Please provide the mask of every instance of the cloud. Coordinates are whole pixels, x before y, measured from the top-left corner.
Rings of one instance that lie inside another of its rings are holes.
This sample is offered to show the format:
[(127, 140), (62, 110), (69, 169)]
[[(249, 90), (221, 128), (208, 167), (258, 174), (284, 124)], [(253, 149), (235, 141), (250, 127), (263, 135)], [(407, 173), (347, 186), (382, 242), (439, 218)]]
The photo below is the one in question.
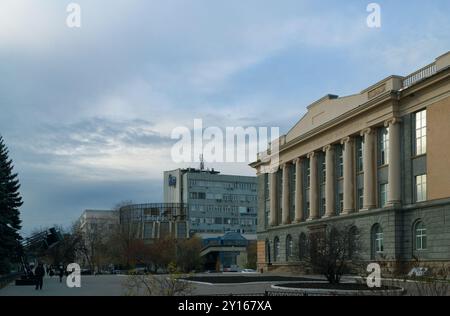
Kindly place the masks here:
[[(431, 61), (449, 48), (448, 1), (425, 2), (412, 0), (407, 6), (396, 2), (382, 2), (382, 28), (378, 31), (366, 27), (366, 4), (359, 1), (266, 1), (262, 4), (260, 0), (196, 1), (173, 0), (163, 1), (101, 1), (79, 0), (82, 10), (82, 29), (68, 29), (65, 24), (67, 3), (59, 1), (2, 0), (0, 7), (0, 131), (6, 138), (26, 191), (24, 214), (44, 213), (42, 220), (64, 219), (55, 208), (73, 215), (84, 207), (109, 207), (124, 183), (124, 196), (139, 190), (138, 199), (145, 195), (132, 182), (140, 186), (159, 187), (163, 170), (186, 166), (174, 164), (170, 159), (171, 131), (178, 126), (192, 127), (194, 118), (202, 118), (205, 126), (231, 127), (240, 126), (279, 126), (284, 133), (302, 116), (308, 104), (328, 93), (355, 93), (389, 74), (406, 74)], [(244, 164), (210, 165), (229, 173), (253, 174), (253, 170)], [(59, 197), (67, 198), (67, 205), (63, 205)]]
[(99, 118), (93, 118), (68, 125), (47, 125), (41, 128), (38, 133), (31, 139), (22, 140), (20, 145), (16, 144), (24, 153), (19, 161), (22, 167), (49, 172), (53, 172), (80, 179), (111, 180), (135, 178), (157, 179), (161, 172), (158, 167), (168, 155), (170, 146), (174, 141), (168, 137), (162, 135), (153, 129), (153, 123), (138, 119), (127, 121), (115, 121)]

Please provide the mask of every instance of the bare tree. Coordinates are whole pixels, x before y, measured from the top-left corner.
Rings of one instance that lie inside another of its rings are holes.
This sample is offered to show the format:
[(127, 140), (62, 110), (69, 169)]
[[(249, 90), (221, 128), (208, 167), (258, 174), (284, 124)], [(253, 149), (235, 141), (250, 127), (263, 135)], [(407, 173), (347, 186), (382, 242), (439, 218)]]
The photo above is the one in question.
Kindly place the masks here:
[(176, 261), (179, 268), (184, 272), (188, 273), (194, 270), (198, 270), (202, 268), (203, 263), (203, 259), (200, 254), (202, 249), (202, 242), (201, 238), (197, 237), (193, 237), (193, 238), (182, 240), (177, 241)]
[(120, 224), (115, 227), (107, 242), (110, 256), (114, 259), (115, 262), (130, 268), (136, 264), (136, 249), (142, 240), (139, 238), (140, 228), (140, 224), (134, 221), (130, 212), (121, 214)]
[(170, 274), (166, 275), (161, 275), (157, 276), (148, 274), (144, 275), (139, 275), (137, 274), (128, 276), (123, 285), (125, 289), (125, 295), (130, 296), (184, 296), (191, 295), (193, 290), (193, 284), (182, 280), (186, 277), (179, 273), (175, 265), (171, 264), (168, 269)]
[(155, 273), (160, 268), (164, 270), (168, 269), (170, 264), (176, 262), (177, 257), (176, 256), (176, 243), (175, 239), (171, 238), (164, 239), (159, 239), (154, 241), (151, 245), (151, 259), (154, 269)]
[(72, 234), (81, 238), (83, 242), (83, 246), (80, 250), (80, 252), (84, 257), (91, 271), (99, 270), (103, 268), (106, 264), (108, 259), (107, 247), (107, 243), (110, 237), (107, 223), (99, 221), (99, 222), (92, 223), (81, 229), (78, 225), (74, 225)]
[(346, 273), (350, 272), (359, 258), (358, 253), (361, 248), (358, 229), (353, 225), (342, 226), (334, 225), (330, 225), (311, 232), (307, 239), (307, 249), (310, 256), (305, 256), (304, 261), (313, 271), (323, 274), (331, 284), (336, 284), (340, 283), (342, 276)]

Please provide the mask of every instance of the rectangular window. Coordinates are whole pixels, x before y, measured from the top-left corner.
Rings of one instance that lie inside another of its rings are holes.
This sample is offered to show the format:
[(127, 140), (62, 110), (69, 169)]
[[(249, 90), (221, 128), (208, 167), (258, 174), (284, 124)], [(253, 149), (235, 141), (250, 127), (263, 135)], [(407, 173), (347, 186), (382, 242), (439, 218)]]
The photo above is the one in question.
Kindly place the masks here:
[(325, 192), (326, 188), (325, 185), (321, 185), (320, 188), (320, 192), (319, 209), (319, 213), (321, 217), (325, 215), (326, 209), (326, 203)]
[(264, 174), (264, 190), (266, 199), (270, 198), (269, 197), (269, 176), (268, 174)]
[(290, 194), (289, 198), (290, 212), (290, 219), (293, 221), (295, 218), (295, 200), (296, 180), (296, 168), (295, 164), (292, 164), (290, 167)]
[(344, 210), (344, 197), (343, 193), (340, 193), (339, 196), (339, 213), (342, 213)]
[(326, 211), (326, 199), (322, 197), (320, 201), (320, 215), (321, 217), (325, 215)]
[(342, 178), (343, 176), (343, 165), (344, 167), (343, 158), (343, 148), (342, 146), (338, 146), (337, 149), (337, 161), (338, 159), (337, 168), (337, 176), (338, 178)]
[(427, 114), (426, 110), (422, 110), (422, 111), (416, 113), (415, 116), (415, 154), (416, 156), (426, 154), (427, 140), (426, 142), (427, 134)]
[(305, 212), (304, 217), (307, 218), (309, 217), (310, 213), (310, 190), (308, 189), (306, 189), (305, 192), (306, 193), (305, 198)]
[(359, 188), (358, 191), (358, 209), (363, 209), (364, 201), (364, 190), (363, 188)]
[(386, 183), (380, 185), (380, 207), (382, 208), (387, 206), (387, 200), (388, 184)]
[(310, 170), (310, 165), (309, 162), (306, 168), (306, 187), (309, 188), (310, 188), (310, 182), (311, 184), (310, 179), (311, 181), (310, 177), (311, 169)]
[(389, 162), (388, 158), (389, 154), (389, 128), (384, 128), (381, 130), (380, 145), (380, 166), (387, 165)]
[(326, 181), (326, 160), (325, 156), (322, 156), (322, 167), (321, 169), (322, 173), (321, 178), (321, 182), (323, 185)]
[(422, 202), (427, 200), (427, 176), (426, 174), (424, 175), (420, 175), (415, 177), (416, 197), (416, 202)]
[(364, 146), (364, 141), (363, 137), (360, 137), (357, 142), (357, 171), (359, 172), (363, 172), (363, 164)]

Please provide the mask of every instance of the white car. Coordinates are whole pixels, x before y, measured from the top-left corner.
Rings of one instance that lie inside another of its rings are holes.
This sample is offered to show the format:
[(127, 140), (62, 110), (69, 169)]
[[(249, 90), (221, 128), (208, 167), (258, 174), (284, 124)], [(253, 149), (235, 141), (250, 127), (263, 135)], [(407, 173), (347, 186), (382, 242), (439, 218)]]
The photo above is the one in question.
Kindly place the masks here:
[(420, 267), (415, 267), (417, 268), (413, 268), (408, 274), (409, 277), (422, 277), (427, 275), (429, 271), (428, 268)]
[(257, 273), (257, 271), (253, 269), (244, 269), (240, 272), (243, 273)]

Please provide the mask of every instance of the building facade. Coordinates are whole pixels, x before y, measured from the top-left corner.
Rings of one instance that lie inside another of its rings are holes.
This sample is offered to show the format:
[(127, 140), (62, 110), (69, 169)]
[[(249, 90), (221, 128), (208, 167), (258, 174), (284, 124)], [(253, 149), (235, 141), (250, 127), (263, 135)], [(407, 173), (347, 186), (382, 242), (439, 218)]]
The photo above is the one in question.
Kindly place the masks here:
[(369, 261), (385, 261), (396, 267), (406, 266), (415, 260), (433, 263), (450, 262), (450, 149), (450, 51), (431, 64), (406, 77), (391, 76), (357, 94), (345, 97), (328, 95), (309, 106), (306, 114), (288, 133), (272, 144), (272, 148), (258, 155), (258, 160), (250, 165), (257, 170), (258, 186), (258, 269), (266, 269), (280, 267), (298, 267), (304, 251), (308, 233), (320, 227), (335, 224), (355, 225), (358, 229), (363, 246), (361, 253), (363, 259)]
[(248, 260), (247, 248), (251, 242), (249, 241), (240, 234), (235, 232), (229, 232), (224, 235), (217, 237), (203, 239), (203, 248), (201, 252), (201, 256), (204, 257), (204, 261), (205, 270), (219, 272), (237, 272), (246, 267)]
[(109, 210), (85, 210), (80, 217), (77, 222), (78, 227), (82, 233), (86, 234), (91, 232), (95, 232), (99, 231), (102, 235), (106, 235), (114, 230), (114, 229), (119, 223), (119, 215), (117, 211)]
[(154, 203), (150, 204), (142, 204), (128, 205), (121, 207), (119, 211), (120, 223), (123, 229), (128, 229), (130, 233), (147, 242), (151, 242), (158, 239), (164, 239), (169, 238), (182, 239), (189, 238), (188, 229), (188, 223), (186, 217), (187, 210), (185, 205), (178, 203)]
[[(76, 226), (83, 236), (84, 246), (91, 259), (96, 252), (96, 248), (99, 242), (106, 243), (117, 228), (119, 224), (119, 212), (112, 210), (85, 210), (76, 223)], [(93, 263), (88, 261), (85, 253), (77, 253), (77, 262), (83, 267), (93, 268), (99, 270), (107, 267), (93, 266)]]
[(190, 235), (197, 234), (204, 236), (220, 236), (227, 232), (239, 232), (249, 239), (256, 239), (257, 211), (257, 182), (256, 177), (225, 175), (213, 170), (204, 170), (189, 168), (164, 172), (164, 203), (177, 203), (186, 205)]

